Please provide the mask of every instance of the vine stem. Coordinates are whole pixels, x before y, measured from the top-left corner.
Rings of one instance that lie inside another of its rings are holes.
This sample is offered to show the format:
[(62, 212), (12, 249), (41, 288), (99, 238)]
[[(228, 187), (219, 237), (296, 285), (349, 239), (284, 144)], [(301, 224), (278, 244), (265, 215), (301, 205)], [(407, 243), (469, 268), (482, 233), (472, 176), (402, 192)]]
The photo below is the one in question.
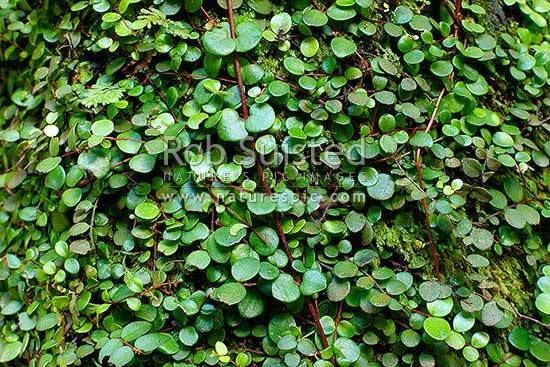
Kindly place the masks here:
[[(421, 200), (421, 204), (424, 214), (425, 224), (427, 232), (430, 249), (434, 272), (438, 280), (441, 280), (440, 265), (439, 257), (435, 243), (433, 239), (430, 223), (429, 212), (426, 194)], [(418, 184), (421, 190), (425, 192), (425, 185), (422, 177), (421, 156), (421, 150), (419, 147), (416, 152), (415, 166), (416, 166)], [(424, 132), (428, 133), (432, 127), (442, 99), (445, 92), (445, 88), (443, 88), (439, 94), (436, 104), (426, 128)]]
[(493, 365), (493, 367), (497, 367), (501, 365), (513, 357), (514, 357), (514, 354), (512, 353), (507, 353), (497, 364)]
[[(235, 51), (234, 56), (234, 62), (237, 79), (241, 100), (242, 117), (246, 120), (249, 116), (249, 114), (245, 89), (242, 77), (242, 73), (238, 56), (238, 55)], [(230, 32), (231, 38), (236, 39), (235, 23), (234, 19), (233, 8), (233, 0), (227, 0), (228, 12), (228, 18), (230, 25)]]
[(458, 37), (458, 34), (460, 30), (462, 17), (461, 8), (461, 0), (454, 0), (454, 10), (450, 1), (451, 0), (441, 0), (442, 5), (443, 4), (454, 21), (454, 27), (455, 37), (459, 38)]
[[(241, 114), (243, 119), (247, 119), (249, 116), (246, 93), (242, 77), (240, 62), (236, 52), (234, 55), (234, 62), (241, 101)], [(314, 321), (318, 333), (324, 348), (328, 348), (329, 346), (328, 340), (321, 325), (319, 309), (317, 303), (307, 296), (306, 301), (309, 312)], [(274, 218), (278, 234), (285, 252), (290, 261), (292, 261), (292, 256), (285, 233), (284, 232), (279, 215), (275, 213)], [(228, 18), (230, 26), (230, 34), (233, 39), (236, 39), (235, 24), (233, 10), (233, 0), (227, 0), (228, 14)], [(256, 164), (256, 168), (264, 190), (267, 195), (271, 195), (272, 192), (266, 180), (261, 163), (257, 159)], [(293, 277), (298, 286), (301, 282), (299, 275), (293, 272)]]
[(91, 242), (92, 248), (95, 244), (94, 243), (93, 231), (95, 218), (96, 211), (98, 204), (99, 198), (97, 198), (94, 203), (93, 206), (90, 220), (89, 227), (89, 237)]
[(535, 323), (547, 329), (550, 329), (550, 324), (545, 323), (529, 316), (525, 315), (520, 313), (516, 310), (517, 315), (521, 318)]
[[(343, 308), (343, 301), (341, 301), (338, 307), (338, 308), (334, 324), (335, 325), (335, 329), (337, 329), (341, 320)], [(335, 341), (337, 337), (337, 333), (334, 333), (333, 340)]]

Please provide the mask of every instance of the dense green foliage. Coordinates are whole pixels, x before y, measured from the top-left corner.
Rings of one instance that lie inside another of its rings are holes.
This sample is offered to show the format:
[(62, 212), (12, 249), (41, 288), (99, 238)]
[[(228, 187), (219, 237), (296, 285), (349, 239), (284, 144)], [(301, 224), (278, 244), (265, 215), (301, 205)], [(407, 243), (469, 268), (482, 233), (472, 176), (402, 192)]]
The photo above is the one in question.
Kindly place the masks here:
[(548, 220), (550, 216), (549, 124), (550, 4), (548, 0), (497, 0), (469, 3), (414, 0), (380, 2), (372, 0), (309, 1), (234, 0), (232, 13), (224, 0), (109, 0), (63, 1), (0, 0), (0, 309), (0, 364), (39, 366), (95, 365), (176, 367), (214, 365), (279, 367), (382, 366), (546, 366), (550, 361), (550, 268)]

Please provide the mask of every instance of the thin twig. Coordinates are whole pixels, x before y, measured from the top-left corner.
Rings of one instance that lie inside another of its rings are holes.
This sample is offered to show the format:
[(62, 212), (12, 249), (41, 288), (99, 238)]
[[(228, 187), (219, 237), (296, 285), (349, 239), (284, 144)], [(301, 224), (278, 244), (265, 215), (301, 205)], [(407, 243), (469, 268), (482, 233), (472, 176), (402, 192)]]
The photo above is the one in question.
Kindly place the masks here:
[[(427, 205), (426, 195), (424, 195), (421, 200), (421, 204), (425, 218), (425, 224), (427, 232), (431, 255), (433, 264), (434, 272), (438, 280), (441, 280), (441, 276), (439, 262), (439, 258), (434, 240), (433, 239), (430, 223), (428, 204)], [(417, 148), (415, 164), (416, 167), (418, 184), (421, 190), (425, 192), (425, 186), (422, 178), (421, 155), (421, 149)], [(428, 133), (433, 125), (442, 99), (445, 92), (445, 88), (443, 88), (440, 93), (430, 119), (424, 132)]]
[(521, 318), (532, 322), (537, 324), (547, 329), (550, 329), (550, 325), (531, 317), (520, 313), (516, 310), (517, 315)]
[(454, 6), (454, 10), (451, 3), (449, 0), (441, 0), (442, 4), (444, 5), (447, 10), (449, 14), (453, 19), (454, 21), (454, 25), (453, 23), (455, 36), (456, 37), (458, 38), (458, 34), (460, 30), (462, 17), (461, 10), (461, 0), (455, 0)]
[[(341, 301), (339, 305), (338, 310), (336, 315), (334, 325), (335, 323), (335, 329), (336, 331), (338, 327), (341, 319), (343, 308), (343, 301)], [(337, 334), (339, 333), (335, 332), (334, 335), (334, 340), (336, 340)]]
[(210, 228), (211, 232), (214, 232), (216, 222), (216, 218), (215, 209), (214, 207), (211, 211), (211, 221)]
[[(234, 53), (234, 58), (235, 70), (237, 78), (241, 100), (242, 117), (246, 120), (249, 116), (246, 94), (242, 77), (240, 62), (237, 53)], [(230, 25), (230, 32), (231, 38), (236, 39), (236, 35), (234, 18), (233, 13), (233, 0), (227, 0), (228, 12), (228, 17)]]
[[(378, 290), (382, 293), (386, 295), (391, 298), (393, 298), (392, 295), (388, 294), (386, 290), (382, 287), (372, 275), (367, 272), (363, 270), (359, 270), (362, 274), (366, 276), (372, 280)], [(405, 308), (411, 312), (413, 312), (422, 315), (426, 317), (430, 317), (430, 315), (429, 314), (418, 309), (413, 308), (407, 305), (404, 305), (404, 309)], [(329, 269), (331, 269), (330, 266)]]
[(60, 156), (63, 158), (68, 157), (73, 155), (81, 153), (80, 152), (80, 150), (76, 149), (65, 153)]
[(516, 354), (511, 353), (507, 353), (497, 364), (493, 365), (493, 367), (497, 367), (501, 365), (507, 361), (515, 355)]
[(89, 235), (92, 247), (94, 246), (93, 229), (94, 227), (95, 215), (99, 199), (100, 198), (97, 198), (94, 203), (92, 210), (89, 226), (90, 226), (89, 231)]
[(436, 105), (433, 112), (432, 113), (431, 117), (427, 126), (425, 132), (428, 133), (432, 127), (440, 105), (442, 99), (445, 92), (445, 91), (444, 87), (440, 92), (438, 98), (436, 102)]
[(211, 20), (211, 16), (209, 14), (202, 5), (200, 8), (200, 9), (202, 13), (206, 16), (208, 20)]

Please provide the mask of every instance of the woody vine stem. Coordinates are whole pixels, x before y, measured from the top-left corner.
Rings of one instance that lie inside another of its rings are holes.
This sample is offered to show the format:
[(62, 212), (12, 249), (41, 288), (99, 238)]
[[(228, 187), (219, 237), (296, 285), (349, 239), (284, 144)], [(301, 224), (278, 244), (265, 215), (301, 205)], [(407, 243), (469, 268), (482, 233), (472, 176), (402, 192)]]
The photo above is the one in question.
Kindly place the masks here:
[[(234, 63), (241, 100), (241, 115), (243, 119), (247, 119), (249, 116), (246, 93), (243, 81), (240, 63), (237, 53), (234, 53)], [(313, 301), (310, 297), (306, 297), (306, 301), (309, 312), (314, 322), (324, 348), (328, 348), (329, 346), (328, 340), (325, 334), (320, 321), (320, 314), (317, 302)], [(275, 213), (274, 218), (278, 234), (286, 254), (290, 261), (292, 261), (292, 255), (289, 248), (287, 239), (282, 227), (281, 221), (279, 215)], [(228, 18), (230, 26), (230, 34), (233, 39), (236, 39), (235, 24), (233, 10), (233, 0), (227, 0)], [(256, 167), (263, 187), (266, 194), (271, 195), (272, 193), (270, 188), (266, 181), (262, 166), (260, 162), (256, 162)], [(301, 281), (299, 275), (293, 272), (293, 277), (296, 283), (300, 285)]]

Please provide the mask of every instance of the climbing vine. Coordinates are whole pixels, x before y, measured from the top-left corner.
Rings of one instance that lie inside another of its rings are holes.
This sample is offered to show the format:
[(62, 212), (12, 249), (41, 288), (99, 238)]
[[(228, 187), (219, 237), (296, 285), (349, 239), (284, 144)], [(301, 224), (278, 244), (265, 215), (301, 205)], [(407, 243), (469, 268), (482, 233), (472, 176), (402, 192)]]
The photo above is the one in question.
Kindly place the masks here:
[(393, 366), (546, 366), (550, 361), (550, 268), (548, 220), (550, 213), (549, 34), (550, 4), (547, 0), (449, 1), (298, 0), (277, 2), (269, 0), (130, 0), (56, 1), (0, 0), (0, 319), (0, 364), (38, 366), (104, 365), (177, 367), (217, 365), (280, 367)]

